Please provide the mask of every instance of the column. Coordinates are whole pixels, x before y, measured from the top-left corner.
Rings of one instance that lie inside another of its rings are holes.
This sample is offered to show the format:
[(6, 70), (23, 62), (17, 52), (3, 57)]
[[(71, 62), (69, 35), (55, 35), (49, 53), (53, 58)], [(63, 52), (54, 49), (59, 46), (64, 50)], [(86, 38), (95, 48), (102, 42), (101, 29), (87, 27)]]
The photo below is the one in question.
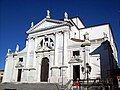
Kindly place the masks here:
[(53, 38), (55, 38), (54, 43), (55, 41), (55, 49), (54, 54), (53, 63), (51, 68), (51, 72), (50, 81), (48, 82), (53, 83), (58, 83), (59, 73), (58, 59), (58, 54), (59, 40), (59, 33), (57, 33), (59, 32), (55, 33), (55, 37)]
[(29, 69), (30, 61), (30, 57), (31, 47), (32, 49), (31, 44), (31, 38), (28, 38), (28, 39), (27, 43), (28, 41), (27, 48), (27, 53), (26, 66), (25, 65), (26, 70), (24, 71), (26, 74), (26, 78), (27, 76), (26, 81), (27, 82), (29, 82)]
[(53, 66), (58, 66), (58, 52), (59, 40), (59, 33), (55, 33), (55, 48), (54, 55)]
[(37, 39), (37, 36), (34, 40), (34, 55), (33, 64), (33, 68), (36, 68), (37, 59), (36, 56), (37, 58), (36, 52), (37, 44), (38, 46), (39, 42)]
[(62, 52), (63, 50), (62, 55), (62, 60), (61, 73), (61, 77), (59, 81), (60, 84), (63, 85), (67, 82), (67, 77), (68, 79), (67, 70), (68, 66), (67, 62), (68, 64), (67, 57), (67, 45), (68, 33), (69, 32), (66, 31), (62, 32), (63, 36), (63, 48)]
[(28, 68), (29, 66), (29, 60), (30, 56), (29, 58), (30, 54), (30, 39), (28, 39), (27, 43), (28, 41), (27, 48), (27, 58), (25, 67)]
[(63, 63), (62, 64), (67, 66), (68, 61), (67, 60), (67, 45), (68, 33), (66, 30), (64, 33), (63, 31)]

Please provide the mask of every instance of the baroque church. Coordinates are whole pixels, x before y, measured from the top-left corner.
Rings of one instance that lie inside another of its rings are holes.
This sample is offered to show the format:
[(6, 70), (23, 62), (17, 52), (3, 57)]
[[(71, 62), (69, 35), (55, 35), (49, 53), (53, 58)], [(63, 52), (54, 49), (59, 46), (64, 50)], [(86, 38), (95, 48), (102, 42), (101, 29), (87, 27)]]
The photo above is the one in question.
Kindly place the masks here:
[(49, 9), (48, 11), (47, 9), (47, 14), (45, 18), (35, 25), (32, 21), (31, 26), (26, 32), (28, 36), (26, 40), (26, 44), (25, 48), (21, 51), (19, 51), (19, 45), (16, 46), (16, 48), (15, 52), (11, 52), (9, 48), (6, 57), (5, 70), (3, 79), (3, 83), (7, 82), (11, 82), (32, 83), (40, 83), (44, 82), (49, 83), (55, 83), (64, 84), (68, 82), (70, 80), (75, 80), (84, 79), (88, 78), (86, 73), (86, 69), (89, 64), (89, 78), (92, 79), (100, 79), (108, 77), (108, 70), (114, 69), (117, 67), (116, 65), (118, 61), (116, 45), (114, 41), (114, 37), (111, 29), (110, 24), (105, 24), (87, 27), (85, 26), (79, 17), (77, 17), (69, 18), (69, 17), (66, 11), (64, 14), (64, 18), (59, 20), (54, 20), (56, 19), (51, 18)]

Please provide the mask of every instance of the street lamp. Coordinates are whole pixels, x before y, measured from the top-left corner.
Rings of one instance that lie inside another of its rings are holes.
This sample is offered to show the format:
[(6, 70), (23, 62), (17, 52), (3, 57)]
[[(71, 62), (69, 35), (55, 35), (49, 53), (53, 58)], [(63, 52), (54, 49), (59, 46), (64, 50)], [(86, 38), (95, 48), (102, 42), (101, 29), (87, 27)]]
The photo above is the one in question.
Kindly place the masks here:
[(89, 76), (90, 72), (91, 74), (91, 67), (88, 62), (87, 64), (86, 62), (86, 66), (85, 67), (81, 67), (82, 73), (86, 75), (87, 73), (87, 84), (88, 86)]

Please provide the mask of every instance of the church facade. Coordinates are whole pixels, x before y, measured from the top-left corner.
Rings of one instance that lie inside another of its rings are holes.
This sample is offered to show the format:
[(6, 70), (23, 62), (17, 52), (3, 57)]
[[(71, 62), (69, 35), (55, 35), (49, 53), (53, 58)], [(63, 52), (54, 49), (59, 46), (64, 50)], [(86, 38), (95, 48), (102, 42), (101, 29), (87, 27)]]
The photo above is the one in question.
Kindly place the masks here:
[(26, 44), (25, 48), (21, 51), (19, 51), (19, 45), (16, 46), (16, 48), (15, 52), (11, 52), (10, 48), (9, 50), (8, 48), (8, 52), (6, 56), (6, 61), (4, 75), (2, 83), (3, 82), (11, 82), (32, 83), (37, 83), (41, 82), (56, 83), (64, 84), (68, 82), (70, 80), (86, 79), (87, 77), (86, 72), (87, 64), (89, 64), (90, 68), (89, 78), (94, 79), (101, 78), (105, 78), (108, 76), (108, 72), (106, 71), (116, 68), (116, 63), (118, 62), (116, 45), (115, 45), (113, 36), (112, 31), (109, 24), (105, 24), (96, 26), (86, 27), (85, 26), (82, 22), (79, 17), (69, 18), (67, 13), (65, 12), (63, 20), (56, 20), (51, 18), (49, 13), (51, 12), (47, 11), (47, 16), (42, 20), (38, 23), (35, 26), (33, 22), (32, 21), (30, 29), (26, 32), (28, 36), (26, 40)]

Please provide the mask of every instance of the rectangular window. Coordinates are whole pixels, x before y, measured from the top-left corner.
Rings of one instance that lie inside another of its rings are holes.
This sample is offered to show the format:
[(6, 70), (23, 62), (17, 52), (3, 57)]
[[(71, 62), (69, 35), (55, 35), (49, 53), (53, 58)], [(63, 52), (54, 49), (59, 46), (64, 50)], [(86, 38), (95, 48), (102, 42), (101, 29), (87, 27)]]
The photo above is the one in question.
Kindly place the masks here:
[(22, 62), (23, 62), (23, 58), (19, 58), (19, 61)]
[(73, 51), (73, 56), (79, 56), (80, 54), (80, 52), (78, 51)]

